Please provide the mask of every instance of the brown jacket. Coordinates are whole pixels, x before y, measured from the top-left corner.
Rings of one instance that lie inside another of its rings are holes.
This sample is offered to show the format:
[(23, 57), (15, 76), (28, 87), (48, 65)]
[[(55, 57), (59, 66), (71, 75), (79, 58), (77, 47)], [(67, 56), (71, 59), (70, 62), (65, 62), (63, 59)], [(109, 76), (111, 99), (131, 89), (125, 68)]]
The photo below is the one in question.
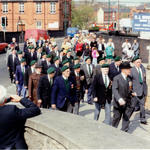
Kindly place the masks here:
[(44, 76), (42, 74), (38, 74), (34, 73), (30, 75), (29, 79), (28, 88), (29, 96), (32, 102), (33, 101), (36, 105), (37, 103), (37, 99), (38, 101), (37, 94), (37, 90), (39, 81), (41, 76)]

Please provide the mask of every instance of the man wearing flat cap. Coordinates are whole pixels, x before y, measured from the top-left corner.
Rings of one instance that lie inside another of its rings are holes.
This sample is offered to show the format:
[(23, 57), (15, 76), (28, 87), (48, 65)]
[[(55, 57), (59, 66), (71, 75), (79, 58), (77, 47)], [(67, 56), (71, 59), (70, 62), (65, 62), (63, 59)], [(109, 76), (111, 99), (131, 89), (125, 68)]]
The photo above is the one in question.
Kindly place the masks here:
[(143, 124), (147, 124), (145, 113), (145, 102), (147, 94), (147, 90), (146, 75), (146, 71), (143, 65), (141, 64), (142, 62), (141, 58), (139, 56), (135, 56), (133, 59), (133, 61), (134, 67), (131, 69), (130, 80), (132, 83), (132, 88), (134, 95), (133, 99), (132, 100), (133, 107), (133, 111), (135, 110), (136, 106), (139, 106), (140, 110), (140, 122)]
[(55, 82), (54, 80), (54, 84), (52, 88), (51, 101), (51, 105), (52, 109), (58, 109), (58, 110), (72, 113), (73, 106), (75, 102), (76, 99), (74, 93), (73, 95), (73, 90), (74, 86), (72, 82), (69, 79), (70, 74), (70, 70), (68, 66), (63, 66), (61, 70), (62, 72), (62, 76), (60, 76), (56, 77)]
[(113, 117), (112, 126), (117, 128), (122, 117), (122, 126), (121, 130), (127, 132), (129, 128), (129, 122), (130, 124), (129, 118), (130, 120), (131, 102), (131, 97), (133, 93), (130, 92), (132, 92), (129, 87), (129, 81), (128, 76), (130, 75), (131, 71), (131, 67), (129, 62), (122, 62), (120, 66), (121, 72), (120, 74), (115, 77), (114, 77), (112, 85), (112, 90), (114, 102), (113, 107)]
[(38, 85), (37, 94), (38, 101), (42, 101), (41, 106), (43, 108), (50, 108), (51, 106), (51, 97), (52, 87), (54, 82), (54, 78), (56, 70), (54, 67), (50, 67), (47, 71), (47, 75), (42, 76), (39, 81)]
[(93, 64), (91, 64), (91, 58), (89, 57), (88, 56), (85, 60), (86, 63), (82, 65), (81, 66), (81, 71), (82, 69), (85, 75), (87, 86), (86, 88), (85, 86), (86, 90), (87, 91), (85, 91), (87, 95), (88, 99), (87, 100), (88, 104), (93, 104), (92, 97), (92, 84), (94, 76), (94, 72), (95, 68)]
[(95, 107), (94, 120), (98, 120), (99, 118), (100, 112), (103, 106), (105, 106), (105, 118), (104, 123), (109, 124), (107, 125), (111, 125), (111, 108), (112, 92), (112, 84), (110, 78), (108, 76), (109, 69), (109, 65), (107, 64), (103, 64), (101, 67), (101, 73), (96, 75), (94, 78), (93, 84), (92, 85), (93, 89), (92, 93), (93, 91), (93, 99), (94, 97), (93, 101), (95, 102)]
[[(0, 87), (0, 117), (1, 115), (0, 124), (0, 149), (10, 150), (13, 149), (28, 149), (28, 147), (25, 141), (24, 134), (24, 125), (26, 121), (26, 119), (39, 115), (41, 113), (39, 108), (29, 100), (26, 98), (22, 98), (16, 95), (13, 95), (8, 98), (6, 97), (7, 93), (7, 90), (1, 84)], [(7, 105), (5, 104), (11, 101), (12, 102), (19, 102), (26, 108), (20, 109), (15, 105), (11, 104), (12, 105)]]
[(109, 69), (109, 76), (112, 82), (113, 80), (113, 78), (119, 74), (121, 73), (121, 71), (120, 67), (121, 61), (122, 61), (120, 56), (116, 56), (113, 63), (110, 64)]
[(27, 85), (26, 74), (27, 72), (26, 61), (23, 57), (21, 60), (21, 64), (16, 67), (15, 77), (16, 79), (17, 92), (19, 96), (26, 97)]
[(36, 64), (35, 69), (35, 73), (31, 74), (29, 78), (28, 89), (29, 98), (30, 98), (32, 102), (33, 100), (34, 104), (37, 104), (35, 105), (40, 106), (41, 105), (41, 101), (38, 101), (37, 92), (38, 84), (41, 76), (42, 78), (43, 74), (41, 74), (42, 70), (42, 66), (38, 64)]

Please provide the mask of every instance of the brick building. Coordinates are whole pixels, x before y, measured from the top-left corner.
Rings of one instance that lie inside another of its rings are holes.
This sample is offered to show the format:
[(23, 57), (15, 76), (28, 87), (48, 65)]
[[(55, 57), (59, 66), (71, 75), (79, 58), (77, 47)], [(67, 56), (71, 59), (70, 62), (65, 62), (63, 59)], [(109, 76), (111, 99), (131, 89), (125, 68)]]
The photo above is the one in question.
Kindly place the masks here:
[[(71, 0), (0, 0), (0, 18), (3, 17), (7, 17), (8, 22), (8, 26), (6, 27), (6, 31), (11, 32), (24, 31), (27, 29), (43, 29), (51, 31), (59, 31), (64, 30), (64, 27), (66, 27), (70, 26), (71, 22)], [(2, 28), (0, 25), (0, 30), (2, 30)]]

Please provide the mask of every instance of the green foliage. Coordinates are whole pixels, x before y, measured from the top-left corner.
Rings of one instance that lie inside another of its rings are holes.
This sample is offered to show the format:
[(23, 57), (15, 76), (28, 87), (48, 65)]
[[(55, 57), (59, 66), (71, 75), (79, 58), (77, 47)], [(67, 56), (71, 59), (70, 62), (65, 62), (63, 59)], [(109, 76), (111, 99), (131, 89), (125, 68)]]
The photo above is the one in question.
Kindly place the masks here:
[(95, 31), (99, 31), (99, 27), (92, 27), (88, 30)]
[(82, 5), (76, 8), (72, 5), (72, 27), (78, 27), (80, 29), (89, 29), (90, 25), (95, 21), (94, 12), (94, 10), (92, 6), (90, 5), (85, 4), (87, 5)]

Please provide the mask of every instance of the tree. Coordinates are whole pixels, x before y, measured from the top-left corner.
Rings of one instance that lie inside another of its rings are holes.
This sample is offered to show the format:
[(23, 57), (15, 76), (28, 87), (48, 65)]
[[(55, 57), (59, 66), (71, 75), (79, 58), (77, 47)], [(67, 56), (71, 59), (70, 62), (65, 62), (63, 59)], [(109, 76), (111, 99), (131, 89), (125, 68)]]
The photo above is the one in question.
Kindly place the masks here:
[(90, 25), (95, 21), (94, 12), (94, 10), (92, 6), (87, 4), (83, 5), (82, 5), (76, 8), (76, 6), (75, 8), (73, 4), (72, 7), (72, 27), (78, 27), (80, 29), (89, 29)]

